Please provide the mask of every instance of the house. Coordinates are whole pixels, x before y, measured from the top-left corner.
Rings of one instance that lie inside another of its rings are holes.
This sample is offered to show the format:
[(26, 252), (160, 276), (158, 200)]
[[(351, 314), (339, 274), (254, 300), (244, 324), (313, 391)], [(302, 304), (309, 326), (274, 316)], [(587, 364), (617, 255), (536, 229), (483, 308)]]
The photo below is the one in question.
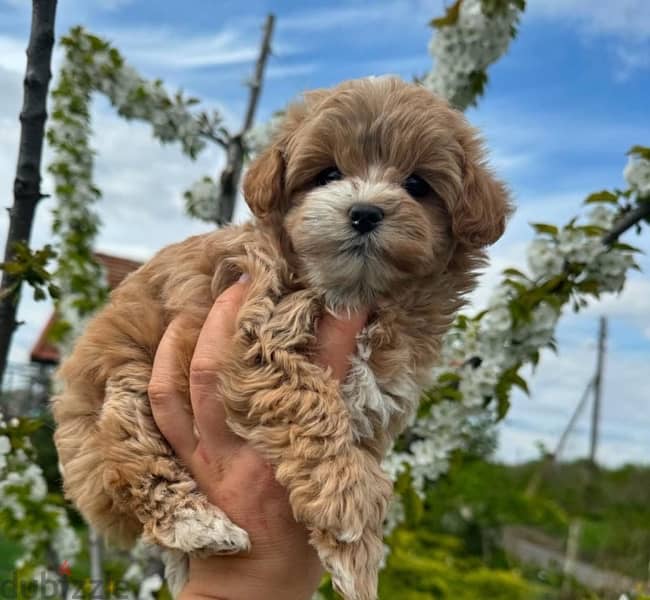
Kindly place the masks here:
[[(53, 313), (43, 329), (31, 351), (30, 356), (30, 363), (45, 366), (58, 365), (60, 358), (58, 348), (50, 340), (50, 333), (56, 321), (56, 314)], [(98, 261), (105, 269), (107, 277), (109, 289), (113, 289), (119, 285), (126, 276), (140, 267), (142, 263), (128, 259), (113, 256), (101, 253), (95, 253), (95, 257)]]
[[(50, 341), (50, 334), (58, 316), (54, 312), (48, 319), (30, 353), (30, 364), (9, 365), (5, 377), (5, 381), (0, 399), (0, 410), (6, 417), (21, 416), (40, 416), (47, 404), (50, 394), (50, 382), (52, 374), (60, 360), (59, 350), (55, 344)], [(142, 265), (138, 262), (101, 253), (95, 253), (96, 260), (105, 268), (109, 289), (114, 289), (127, 275)]]

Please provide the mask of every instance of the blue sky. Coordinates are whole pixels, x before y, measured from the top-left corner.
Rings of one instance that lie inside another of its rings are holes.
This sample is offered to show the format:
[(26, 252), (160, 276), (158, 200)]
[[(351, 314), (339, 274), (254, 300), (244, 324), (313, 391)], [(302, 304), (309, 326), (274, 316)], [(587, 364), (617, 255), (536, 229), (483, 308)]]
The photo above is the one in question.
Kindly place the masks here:
[[(492, 251), (493, 263), (474, 299), (479, 308), (503, 267), (522, 264), (531, 221), (562, 222), (577, 213), (582, 199), (592, 191), (621, 185), (626, 150), (635, 143), (650, 144), (650, 1), (638, 0), (530, 0), (519, 34), (506, 57), (491, 69), (487, 94), (467, 116), (484, 132), (495, 168), (511, 184), (519, 209), (507, 233)], [(162, 78), (170, 88), (180, 87), (202, 99), (205, 105), (219, 108), (233, 128), (240, 124), (246, 99), (243, 81), (250, 75), (266, 13), (272, 9), (278, 17), (274, 47), (258, 117), (261, 122), (304, 89), (331, 85), (347, 78), (392, 72), (409, 79), (432, 68), (427, 46), (432, 32), (426, 23), (444, 9), (442, 0), (420, 0), (243, 2), (203, 0), (140, 2), (133, 0), (65, 0), (60, 2), (57, 26), (59, 36), (77, 23), (111, 40), (145, 76)], [(597, 315), (610, 315), (611, 335), (605, 384), (604, 439), (600, 454), (602, 462), (647, 461), (650, 456), (650, 386), (645, 372), (650, 359), (650, 260), (642, 258), (645, 274), (635, 275), (621, 297), (609, 297), (580, 316), (567, 315), (559, 329), (560, 356), (548, 355), (532, 380), (533, 398), (516, 397), (511, 414), (502, 429), (500, 457), (510, 461), (534, 456), (536, 439), (552, 446), (577, 401), (593, 367)], [(98, 150), (97, 179), (106, 196), (99, 208), (104, 225), (97, 248), (120, 255), (144, 259), (161, 246), (207, 228), (183, 216), (181, 194), (198, 176), (218, 170), (223, 156), (211, 148), (192, 164), (173, 147), (161, 147), (150, 139), (147, 125), (122, 122), (101, 99), (94, 107), (95, 144)], [(9, 200), (18, 138), (17, 119), (31, 3), (26, 0), (0, 0), (0, 195)], [(23, 361), (50, 307), (25, 301), (20, 312), (26, 323), (19, 331), (11, 359)], [(51, 199), (41, 204), (35, 229), (35, 244), (49, 240)], [(586, 450), (586, 419), (568, 447), (575, 456)], [(630, 239), (650, 252), (649, 231), (642, 239)], [(0, 217), (0, 236), (3, 240), (7, 224), (4, 212)], [(62, 56), (56, 51), (55, 68)]]

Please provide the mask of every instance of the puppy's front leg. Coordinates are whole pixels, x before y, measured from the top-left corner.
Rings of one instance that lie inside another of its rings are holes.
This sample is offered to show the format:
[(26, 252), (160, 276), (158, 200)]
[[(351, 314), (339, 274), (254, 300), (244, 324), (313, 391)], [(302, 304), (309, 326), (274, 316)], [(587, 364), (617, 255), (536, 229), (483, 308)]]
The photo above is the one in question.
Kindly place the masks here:
[(349, 600), (370, 600), (376, 596), (376, 576), (382, 555), (381, 529), (393, 486), (373, 456), (355, 444), (349, 412), (340, 394), (338, 383), (328, 376), (306, 356), (314, 342), (313, 327), (320, 305), (310, 291), (300, 291), (283, 298), (260, 320), (263, 299), (250, 298), (240, 313), (239, 332), (234, 341), (233, 359), (224, 372), (223, 395), (232, 429), (255, 445), (276, 467), (276, 479), (288, 489), (295, 517), (312, 531), (311, 540), (325, 566), (332, 572), (335, 584)]

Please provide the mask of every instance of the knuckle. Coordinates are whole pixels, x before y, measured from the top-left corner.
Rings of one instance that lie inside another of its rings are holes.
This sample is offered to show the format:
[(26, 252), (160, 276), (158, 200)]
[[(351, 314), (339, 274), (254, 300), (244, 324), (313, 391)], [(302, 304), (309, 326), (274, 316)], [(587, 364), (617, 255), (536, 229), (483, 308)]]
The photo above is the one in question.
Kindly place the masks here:
[(165, 406), (169, 401), (172, 395), (173, 391), (168, 383), (168, 382), (157, 379), (152, 379), (148, 386), (148, 395), (151, 406), (159, 408)]
[(203, 387), (216, 384), (217, 378), (217, 371), (215, 363), (211, 360), (204, 357), (196, 357), (191, 360), (189, 379), (190, 379), (190, 387)]

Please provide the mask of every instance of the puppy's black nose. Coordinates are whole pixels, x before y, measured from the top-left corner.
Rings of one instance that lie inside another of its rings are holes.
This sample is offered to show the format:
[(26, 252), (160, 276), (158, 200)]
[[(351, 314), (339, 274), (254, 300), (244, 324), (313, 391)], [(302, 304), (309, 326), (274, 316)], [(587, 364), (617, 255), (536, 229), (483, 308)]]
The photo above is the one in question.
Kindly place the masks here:
[(374, 205), (368, 204), (354, 204), (349, 210), (350, 221), (353, 227), (359, 232), (365, 234), (375, 229), (384, 218), (384, 213), (382, 209)]

